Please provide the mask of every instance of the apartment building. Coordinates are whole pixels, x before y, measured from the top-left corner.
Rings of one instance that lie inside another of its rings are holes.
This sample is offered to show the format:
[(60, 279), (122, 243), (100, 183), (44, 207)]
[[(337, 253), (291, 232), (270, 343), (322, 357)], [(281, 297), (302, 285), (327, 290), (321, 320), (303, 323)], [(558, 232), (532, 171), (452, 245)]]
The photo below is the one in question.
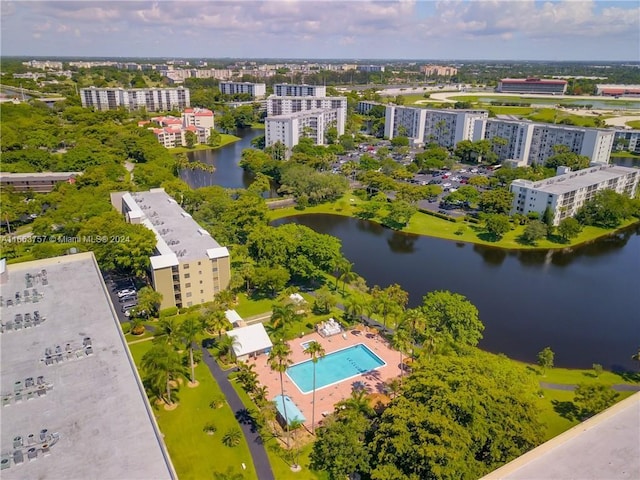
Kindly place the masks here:
[(306, 111), (266, 117), (265, 122), (265, 144), (269, 146), (279, 142), (285, 145), (287, 149), (287, 157), (289, 156), (292, 148), (299, 143), (299, 140), (304, 137), (312, 138), (315, 144), (321, 145), (325, 143), (325, 136), (328, 128), (334, 126), (337, 130), (339, 135), (344, 134), (345, 122), (345, 115), (343, 109), (315, 109)]
[(384, 105), (382, 103), (373, 101), (359, 101), (356, 106), (356, 112), (363, 115), (368, 115), (372, 109), (376, 106), (380, 105)]
[(30, 191), (38, 193), (48, 193), (54, 190), (57, 184), (62, 183), (74, 184), (82, 172), (60, 172), (16, 173), (6, 173), (2, 172), (0, 175), (0, 187), (11, 187), (15, 192), (23, 192)]
[(0, 275), (3, 299), (0, 303), (0, 377), (2, 393), (2, 426), (0, 430), (1, 476), (3, 480), (102, 478), (106, 479), (149, 478), (160, 480), (174, 480), (178, 478), (172, 464), (143, 385), (129, 351), (112, 301), (93, 252), (85, 252), (7, 265), (0, 260)]
[(471, 140), (474, 135), (474, 129), (476, 125), (476, 120), (483, 120), (488, 118), (488, 112), (483, 110), (438, 110), (396, 106), (387, 106), (385, 113), (385, 137), (391, 138), (403, 134), (407, 136), (417, 144), (434, 143), (447, 148), (453, 147), (462, 140)]
[(571, 152), (589, 157), (592, 162), (608, 163), (614, 140), (615, 133), (611, 130), (598, 129), (548, 124), (535, 124), (532, 135), (528, 164), (543, 164), (547, 159), (555, 154), (554, 146), (565, 145)]
[(305, 111), (319, 109), (339, 109), (343, 110), (346, 117), (347, 107), (347, 97), (307, 96), (302, 97), (298, 96), (276, 96), (272, 95), (267, 98), (267, 116), (284, 115)]
[(227, 95), (246, 94), (251, 95), (252, 98), (260, 99), (266, 97), (266, 83), (236, 82), (224, 81), (226, 82), (220, 82), (219, 86), (221, 93)]
[(308, 84), (296, 85), (286, 83), (284, 84), (274, 84), (274, 95), (280, 97), (299, 97), (303, 96), (318, 97), (326, 97), (326, 87), (318, 85), (306, 85)]
[(504, 139), (505, 145), (494, 143), (493, 150), (500, 161), (511, 160), (520, 166), (528, 165), (531, 146), (535, 124), (531, 122), (514, 121), (489, 118), (487, 119), (477, 120), (474, 130), (473, 141), (486, 140), (492, 140), (498, 138)]
[(222, 246), (204, 229), (171, 197), (161, 187), (145, 192), (119, 192), (111, 194), (111, 202), (126, 218), (128, 222), (145, 226), (154, 232), (157, 241), (155, 255), (150, 258), (150, 275), (154, 289), (163, 295), (161, 309), (172, 307), (187, 307), (211, 301), (217, 293), (228, 288), (230, 277), (230, 258), (228, 249)]
[(536, 182), (519, 179), (512, 182), (510, 190), (514, 195), (511, 214), (519, 213), (525, 215), (531, 212), (536, 212), (542, 216), (548, 207), (553, 213), (553, 224), (557, 225), (565, 218), (574, 216), (582, 205), (593, 198), (597, 191), (608, 189), (633, 197), (637, 191), (640, 178), (640, 169), (609, 165), (600, 165), (578, 171), (565, 173), (545, 180)]
[(381, 65), (358, 65), (357, 68), (358, 71), (372, 73), (381, 73), (385, 71), (385, 66)]
[(615, 130), (614, 137), (614, 150), (619, 151), (625, 150), (633, 153), (640, 154), (640, 130)]
[(558, 79), (520, 78), (505, 78), (500, 81), (497, 87), (496, 91), (502, 93), (535, 94), (550, 94), (554, 95), (559, 94), (561, 95), (565, 93), (567, 88), (567, 81)]
[(454, 67), (450, 66), (432, 65), (425, 65), (420, 67), (420, 72), (427, 76), (449, 77), (457, 75), (458, 69)]
[(117, 109), (123, 107), (129, 110), (136, 110), (144, 107), (148, 112), (167, 111), (175, 109), (181, 110), (190, 107), (190, 90), (183, 87), (169, 88), (128, 89), (118, 88), (105, 88), (89, 87), (80, 90), (82, 106), (103, 110)]
[(209, 129), (214, 128), (214, 115), (213, 111), (203, 108), (186, 108), (182, 114), (182, 124), (184, 127), (193, 126), (200, 128)]

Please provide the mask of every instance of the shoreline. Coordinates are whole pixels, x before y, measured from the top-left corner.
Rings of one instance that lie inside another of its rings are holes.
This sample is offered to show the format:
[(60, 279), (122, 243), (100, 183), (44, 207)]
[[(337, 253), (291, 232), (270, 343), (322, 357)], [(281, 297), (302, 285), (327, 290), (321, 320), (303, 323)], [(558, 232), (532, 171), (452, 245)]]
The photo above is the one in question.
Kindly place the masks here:
[[(501, 250), (518, 251), (556, 251), (571, 250), (619, 233), (636, 225), (640, 224), (640, 219), (629, 219), (616, 229), (608, 230), (587, 238), (561, 245), (553, 246), (532, 246), (519, 244), (513, 245), (505, 245), (503, 240), (493, 242), (477, 239), (477, 241), (459, 236), (454, 233), (461, 226), (468, 229), (477, 225), (466, 222), (452, 222), (434, 217), (433, 220), (440, 220), (451, 227), (451, 236), (445, 235), (429, 234), (411, 227), (411, 222), (402, 230), (389, 230), (403, 234), (423, 236), (461, 243), (484, 246)], [(295, 206), (269, 211), (269, 223), (286, 218), (301, 215), (333, 215), (353, 218), (357, 220), (361, 220), (353, 214), (353, 206), (358, 204), (350, 205), (351, 209), (337, 209), (336, 201), (331, 204), (327, 204), (305, 208), (305, 210), (295, 210)], [(368, 219), (367, 221), (383, 226), (377, 219)], [(417, 211), (414, 215), (432, 216)], [(514, 236), (512, 229), (510, 237)], [(586, 227), (594, 229), (599, 227)]]

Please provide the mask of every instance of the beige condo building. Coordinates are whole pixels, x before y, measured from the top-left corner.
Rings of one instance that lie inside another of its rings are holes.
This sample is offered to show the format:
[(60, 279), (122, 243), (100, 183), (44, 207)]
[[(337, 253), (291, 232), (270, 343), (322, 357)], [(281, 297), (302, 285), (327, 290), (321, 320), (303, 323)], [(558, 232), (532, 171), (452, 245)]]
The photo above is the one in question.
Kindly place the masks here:
[(212, 301), (217, 293), (228, 288), (230, 279), (230, 257), (228, 249), (220, 244), (204, 229), (170, 196), (161, 187), (145, 192), (122, 192), (112, 193), (112, 203), (126, 218), (129, 223), (142, 224), (154, 232), (157, 240), (155, 256), (150, 257), (150, 276), (154, 290), (162, 294), (161, 309), (173, 307), (187, 307)]

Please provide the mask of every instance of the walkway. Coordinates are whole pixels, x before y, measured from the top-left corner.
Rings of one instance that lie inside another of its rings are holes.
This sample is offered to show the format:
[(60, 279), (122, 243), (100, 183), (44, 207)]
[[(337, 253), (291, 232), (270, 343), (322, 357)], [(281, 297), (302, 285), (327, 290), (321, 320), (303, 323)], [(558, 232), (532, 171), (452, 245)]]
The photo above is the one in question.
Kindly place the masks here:
[[(250, 452), (252, 456), (257, 475), (260, 480), (275, 480), (264, 445), (258, 432), (253, 430), (252, 425), (246, 422), (239, 422), (242, 430), (247, 441)], [(208, 367), (219, 386), (225, 396), (228, 403), (237, 418), (245, 408), (237, 393), (232, 386), (228, 378), (228, 373), (222, 370), (207, 349), (202, 348), (203, 360)]]
[[(574, 391), (577, 385), (569, 384), (561, 384), (544, 382), (540, 381), (539, 384), (541, 388), (557, 390), (568, 391)], [(611, 388), (616, 391), (640, 391), (640, 385), (624, 384), (614, 384)]]

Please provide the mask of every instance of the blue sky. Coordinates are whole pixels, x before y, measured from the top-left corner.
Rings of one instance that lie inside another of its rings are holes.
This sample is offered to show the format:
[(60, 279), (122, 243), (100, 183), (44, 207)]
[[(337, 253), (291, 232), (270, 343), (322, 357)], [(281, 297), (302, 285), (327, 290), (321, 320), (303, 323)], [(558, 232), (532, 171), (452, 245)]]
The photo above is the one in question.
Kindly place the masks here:
[(427, 1), (312, 0), (160, 1), (19, 1), (1, 0), (1, 55), (52, 56), (166, 57), (198, 57), (411, 59), (607, 60), (640, 61), (640, 0), (612, 1), (575, 0), (542, 1), (530, 0), (457, 0)]

